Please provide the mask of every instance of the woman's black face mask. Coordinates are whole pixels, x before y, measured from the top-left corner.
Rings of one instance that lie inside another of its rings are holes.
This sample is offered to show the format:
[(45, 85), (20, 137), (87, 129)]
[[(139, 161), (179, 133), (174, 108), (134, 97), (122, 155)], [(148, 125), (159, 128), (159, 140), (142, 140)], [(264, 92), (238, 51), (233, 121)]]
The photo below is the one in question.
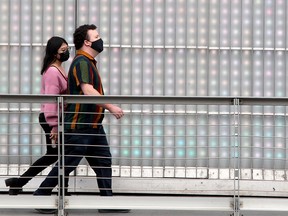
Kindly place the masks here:
[(69, 50), (68, 49), (63, 53), (59, 53), (60, 57), (59, 61), (63, 62), (68, 60), (70, 56)]

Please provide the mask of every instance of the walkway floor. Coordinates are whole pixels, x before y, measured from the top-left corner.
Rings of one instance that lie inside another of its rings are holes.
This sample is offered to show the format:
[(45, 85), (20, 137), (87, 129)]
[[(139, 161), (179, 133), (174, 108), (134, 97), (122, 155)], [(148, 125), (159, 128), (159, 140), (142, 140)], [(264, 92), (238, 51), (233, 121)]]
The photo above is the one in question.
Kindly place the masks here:
[[(152, 210), (154, 211), (148, 210), (134, 210), (129, 213), (125, 214), (119, 214), (113, 213), (105, 214), (101, 214), (94, 210), (70, 210), (66, 212), (68, 216), (105, 216), (103, 215), (110, 216), (119, 216), (121, 215), (126, 216), (124, 215), (131, 216), (229, 216), (233, 213), (225, 212), (215, 212), (195, 211), (174, 211)], [(7, 209), (1, 209), (0, 214), (2, 216), (34, 216), (43, 215), (34, 210), (30, 209), (22, 209), (24, 210), (18, 209), (9, 210)], [(243, 215), (244, 216), (287, 216), (288, 212), (242, 212), (239, 216)]]

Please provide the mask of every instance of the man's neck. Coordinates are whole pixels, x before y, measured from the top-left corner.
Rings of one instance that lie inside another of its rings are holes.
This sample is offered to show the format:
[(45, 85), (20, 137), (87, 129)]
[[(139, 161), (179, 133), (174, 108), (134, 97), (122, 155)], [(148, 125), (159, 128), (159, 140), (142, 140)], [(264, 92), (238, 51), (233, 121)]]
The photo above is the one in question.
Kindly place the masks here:
[(85, 46), (84, 46), (78, 50), (81, 50), (87, 53), (94, 58), (99, 54), (95, 51), (91, 51), (91, 49)]

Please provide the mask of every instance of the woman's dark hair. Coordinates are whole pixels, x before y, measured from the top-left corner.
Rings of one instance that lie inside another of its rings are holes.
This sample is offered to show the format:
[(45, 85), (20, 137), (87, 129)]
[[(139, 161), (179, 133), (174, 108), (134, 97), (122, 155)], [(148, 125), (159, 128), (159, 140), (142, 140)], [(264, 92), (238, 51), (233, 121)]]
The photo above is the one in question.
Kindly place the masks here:
[(88, 30), (95, 30), (97, 27), (93, 24), (90, 25), (86, 24), (84, 25), (82, 25), (78, 27), (75, 31), (73, 35), (73, 40), (75, 47), (76, 50), (78, 50), (83, 46), (84, 42), (84, 40), (89, 40), (87, 33)]
[(57, 36), (53, 36), (48, 40), (47, 45), (45, 51), (45, 55), (43, 61), (41, 72), (41, 75), (43, 75), (43, 74), (47, 69), (55, 60), (55, 56), (58, 52), (58, 50), (62, 45), (64, 43), (68, 45), (67, 41), (63, 38)]

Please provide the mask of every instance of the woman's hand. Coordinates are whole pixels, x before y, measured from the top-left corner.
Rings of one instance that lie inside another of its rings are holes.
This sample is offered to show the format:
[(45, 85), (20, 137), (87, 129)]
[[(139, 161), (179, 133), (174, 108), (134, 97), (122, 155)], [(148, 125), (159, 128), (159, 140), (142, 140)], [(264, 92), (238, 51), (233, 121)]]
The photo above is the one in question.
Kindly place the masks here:
[(53, 132), (51, 131), (50, 135), (50, 139), (53, 140), (55, 140), (56, 144), (58, 140), (58, 133)]
[(50, 137), (53, 149), (54, 148), (56, 148), (56, 144), (58, 143), (58, 132), (56, 128), (56, 130), (53, 128), (50, 133)]

